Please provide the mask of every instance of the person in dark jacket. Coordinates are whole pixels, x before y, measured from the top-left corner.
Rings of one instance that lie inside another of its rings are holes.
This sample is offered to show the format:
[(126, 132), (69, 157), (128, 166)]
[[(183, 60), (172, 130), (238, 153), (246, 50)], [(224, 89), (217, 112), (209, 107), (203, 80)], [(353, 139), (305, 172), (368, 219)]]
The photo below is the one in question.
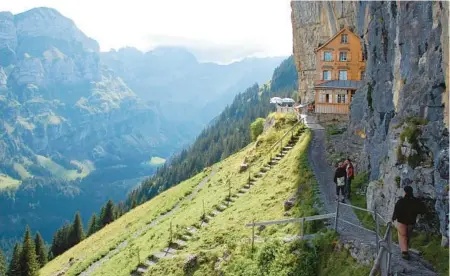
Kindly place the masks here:
[(394, 211), (392, 218), (392, 222), (393, 221), (397, 220), (397, 224), (398, 236), (400, 246), (402, 253), (402, 257), (405, 259), (409, 259), (408, 246), (409, 248), (410, 239), (418, 214), (426, 214), (426, 208), (424, 204), (418, 199), (414, 197), (413, 192), (413, 188), (410, 186), (405, 186), (404, 189), (405, 194), (404, 197), (398, 200), (395, 206)]
[(345, 186), (347, 175), (344, 163), (342, 162), (340, 162), (337, 167), (335, 171), (334, 180), (335, 185), (336, 183), (336, 191), (337, 199), (338, 201), (341, 193), (343, 198), (341, 202), (344, 202), (345, 200)]
[(354, 168), (352, 163), (350, 159), (348, 158), (347, 158), (344, 164), (345, 164), (346, 172), (346, 173), (345, 192), (348, 200), (352, 199), (351, 198), (351, 182), (354, 177)]

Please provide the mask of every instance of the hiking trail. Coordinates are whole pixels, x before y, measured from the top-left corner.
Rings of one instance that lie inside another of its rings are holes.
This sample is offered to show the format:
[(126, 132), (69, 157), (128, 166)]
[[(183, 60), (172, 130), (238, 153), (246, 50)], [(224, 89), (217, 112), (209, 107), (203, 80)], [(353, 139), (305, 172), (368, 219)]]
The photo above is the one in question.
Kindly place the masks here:
[[(319, 186), (319, 196), (323, 205), (321, 212), (323, 214), (336, 212), (336, 187), (333, 181), (334, 175), (334, 170), (328, 165), (326, 157), (325, 130), (315, 119), (315, 117), (302, 115), (302, 117), (305, 121), (305, 125), (310, 128), (313, 136), (308, 152), (308, 158)], [(411, 251), (409, 261), (402, 259), (399, 245), (394, 243), (391, 261), (391, 271), (392, 275), (439, 275), (433, 269), (431, 265), (425, 261), (421, 256)], [(376, 254), (376, 242), (375, 235), (367, 231), (340, 221), (338, 224), (338, 232), (343, 242), (351, 242), (358, 247), (363, 247), (370, 248), (371, 254)], [(359, 226), (364, 227), (355, 214), (352, 208), (341, 205), (339, 211), (339, 217)], [(384, 219), (389, 222), (389, 217)], [(347, 199), (346, 203), (351, 204)]]

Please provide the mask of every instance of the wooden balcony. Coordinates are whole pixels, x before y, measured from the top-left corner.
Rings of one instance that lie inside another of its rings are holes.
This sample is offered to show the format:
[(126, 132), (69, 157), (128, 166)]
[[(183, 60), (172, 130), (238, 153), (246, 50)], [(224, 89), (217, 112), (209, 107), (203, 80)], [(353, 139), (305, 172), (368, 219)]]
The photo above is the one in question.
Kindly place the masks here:
[(348, 114), (349, 112), (349, 105), (347, 104), (327, 103), (316, 103), (315, 106), (315, 113), (320, 113), (339, 114)]

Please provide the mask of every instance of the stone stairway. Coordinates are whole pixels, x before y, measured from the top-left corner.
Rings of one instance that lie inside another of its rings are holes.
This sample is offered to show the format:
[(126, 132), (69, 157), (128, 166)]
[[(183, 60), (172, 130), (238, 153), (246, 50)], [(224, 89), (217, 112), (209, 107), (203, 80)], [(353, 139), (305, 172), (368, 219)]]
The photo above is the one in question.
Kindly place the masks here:
[(203, 228), (207, 227), (208, 223), (232, 206), (237, 200), (249, 192), (252, 186), (256, 185), (260, 179), (264, 177), (265, 174), (276, 166), (294, 147), (299, 140), (299, 138), (303, 130), (299, 129), (296, 134), (291, 137), (287, 145), (282, 148), (280, 152), (256, 172), (253, 177), (250, 177), (245, 185), (229, 198), (228, 197), (218, 204), (215, 210), (213, 210), (204, 217), (200, 222), (187, 227), (179, 240), (173, 241), (170, 245), (159, 252), (154, 253), (142, 262), (131, 274), (133, 276), (137, 276), (144, 275), (153, 265), (157, 264), (159, 260), (169, 258), (174, 258), (177, 252), (187, 246), (187, 245), (194, 235)]

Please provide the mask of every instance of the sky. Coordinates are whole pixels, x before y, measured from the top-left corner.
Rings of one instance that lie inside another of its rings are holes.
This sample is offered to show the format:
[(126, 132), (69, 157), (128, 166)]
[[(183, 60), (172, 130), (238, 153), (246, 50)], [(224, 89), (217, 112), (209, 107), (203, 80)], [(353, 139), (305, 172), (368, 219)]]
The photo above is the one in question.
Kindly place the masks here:
[(84, 33), (99, 42), (102, 51), (108, 51), (112, 48), (117, 49), (123, 47), (135, 47), (143, 51), (147, 51), (159, 46), (182, 46), (187, 48), (196, 55), (200, 61), (212, 61), (220, 63), (227, 63), (244, 57), (255, 56), (289, 56), (292, 52), (292, 34), (290, 0), (139, 0), (15, 0), (13, 1), (0, 1), (0, 11), (10, 11), (15, 14), (37, 7), (48, 7), (55, 8), (65, 16), (71, 18)]

